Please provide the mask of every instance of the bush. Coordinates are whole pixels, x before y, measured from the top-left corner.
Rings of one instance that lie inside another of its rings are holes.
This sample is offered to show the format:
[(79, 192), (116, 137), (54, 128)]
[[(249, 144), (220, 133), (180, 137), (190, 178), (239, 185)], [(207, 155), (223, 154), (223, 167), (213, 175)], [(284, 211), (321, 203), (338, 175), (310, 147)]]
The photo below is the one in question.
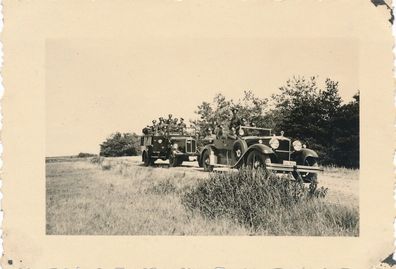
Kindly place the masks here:
[(326, 204), (322, 199), (316, 199), (326, 195), (327, 189), (320, 188), (313, 192), (303, 184), (285, 177), (272, 176), (268, 178), (260, 171), (254, 171), (247, 169), (243, 169), (237, 172), (219, 173), (212, 173), (207, 181), (200, 182), (197, 187), (190, 190), (182, 197), (182, 204), (192, 213), (198, 212), (208, 218), (212, 219), (227, 218), (250, 228), (255, 232), (259, 231), (276, 235), (283, 234), (299, 234), (314, 235), (333, 234), (335, 230), (340, 234), (356, 234), (358, 230), (358, 211), (337, 205)]
[(100, 156), (108, 157), (131, 156), (135, 156), (140, 155), (140, 143), (139, 136), (134, 133), (122, 133), (116, 132), (108, 137), (100, 146)]
[(96, 154), (88, 153), (81, 152), (76, 156), (79, 158), (84, 158), (97, 156)]

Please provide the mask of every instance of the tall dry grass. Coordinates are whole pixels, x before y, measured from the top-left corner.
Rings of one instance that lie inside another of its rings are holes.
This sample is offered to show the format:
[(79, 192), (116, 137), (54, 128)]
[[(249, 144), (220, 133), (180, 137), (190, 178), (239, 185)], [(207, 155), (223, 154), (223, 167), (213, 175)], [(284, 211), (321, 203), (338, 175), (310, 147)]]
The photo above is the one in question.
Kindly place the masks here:
[(322, 199), (307, 199), (307, 190), (284, 180), (269, 182), (260, 181), (259, 175), (252, 182), (248, 171), (209, 174), (193, 168), (168, 168), (165, 164), (154, 167), (141, 167), (139, 159), (123, 158), (105, 158), (96, 156), (89, 159), (72, 162), (63, 161), (47, 163), (47, 234), (138, 235), (346, 235), (353, 236), (358, 234), (358, 210), (328, 203)]
[(183, 195), (182, 204), (193, 214), (199, 213), (210, 219), (226, 218), (243, 225), (259, 233), (275, 235), (352, 235), (357, 236), (359, 232), (359, 214), (357, 209), (327, 203), (322, 199), (328, 191), (322, 188), (313, 192), (305, 185), (285, 177), (274, 176), (266, 177), (262, 172), (249, 169), (243, 169), (237, 172), (225, 173), (213, 173), (208, 180), (201, 183)]

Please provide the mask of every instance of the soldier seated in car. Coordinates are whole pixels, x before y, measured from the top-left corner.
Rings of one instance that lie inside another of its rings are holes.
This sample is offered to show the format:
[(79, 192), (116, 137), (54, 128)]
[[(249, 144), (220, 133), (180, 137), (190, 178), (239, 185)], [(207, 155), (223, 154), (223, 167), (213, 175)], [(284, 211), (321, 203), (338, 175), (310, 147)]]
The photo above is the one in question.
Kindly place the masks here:
[(231, 129), (232, 127), (236, 128), (241, 125), (241, 121), (238, 115), (237, 116), (238, 110), (238, 109), (234, 107), (231, 111), (232, 111), (232, 117), (231, 119), (229, 128)]
[(236, 129), (233, 127), (232, 127), (229, 132), (227, 136), (227, 138), (232, 139), (237, 139)]
[(214, 134), (213, 133), (212, 129), (210, 126), (206, 131), (205, 135), (204, 140), (209, 141), (214, 141), (212, 140), (216, 139), (216, 135)]
[(223, 126), (220, 124), (218, 124), (215, 129), (215, 134), (218, 139), (222, 138), (224, 134)]

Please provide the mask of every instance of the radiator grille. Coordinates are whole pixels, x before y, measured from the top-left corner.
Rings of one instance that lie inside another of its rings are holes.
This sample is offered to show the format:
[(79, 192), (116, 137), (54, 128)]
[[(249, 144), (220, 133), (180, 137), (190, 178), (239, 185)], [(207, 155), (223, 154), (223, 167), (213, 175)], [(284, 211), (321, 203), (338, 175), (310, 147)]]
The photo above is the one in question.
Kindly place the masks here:
[(288, 140), (279, 140), (279, 146), (278, 150), (287, 151), (291, 150), (290, 149), (290, 141)]

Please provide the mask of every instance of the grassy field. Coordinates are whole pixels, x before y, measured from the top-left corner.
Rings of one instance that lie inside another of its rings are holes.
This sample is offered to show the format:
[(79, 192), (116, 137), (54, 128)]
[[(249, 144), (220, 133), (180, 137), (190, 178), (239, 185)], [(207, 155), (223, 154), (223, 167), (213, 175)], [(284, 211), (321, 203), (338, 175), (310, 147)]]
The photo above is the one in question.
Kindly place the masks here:
[[(184, 201), (186, 196), (191, 195), (200, 187), (210, 185), (213, 178), (192, 163), (175, 168), (168, 168), (167, 162), (161, 162), (154, 167), (144, 167), (140, 165), (140, 158), (109, 158), (99, 163), (92, 163), (89, 158), (68, 158), (48, 159), (46, 165), (46, 234), (73, 235), (316, 235), (357, 236), (359, 232), (358, 227), (358, 171), (354, 170), (330, 168), (326, 170), (322, 176), (324, 186), (330, 189), (325, 199), (312, 199), (309, 203), (292, 205), (285, 210), (267, 215), (260, 225), (252, 226), (242, 222), (228, 214), (223, 216), (217, 215), (209, 216), (201, 210), (191, 210)], [(207, 197), (201, 195), (200, 206), (208, 202)], [(229, 177), (224, 177), (226, 184)]]

